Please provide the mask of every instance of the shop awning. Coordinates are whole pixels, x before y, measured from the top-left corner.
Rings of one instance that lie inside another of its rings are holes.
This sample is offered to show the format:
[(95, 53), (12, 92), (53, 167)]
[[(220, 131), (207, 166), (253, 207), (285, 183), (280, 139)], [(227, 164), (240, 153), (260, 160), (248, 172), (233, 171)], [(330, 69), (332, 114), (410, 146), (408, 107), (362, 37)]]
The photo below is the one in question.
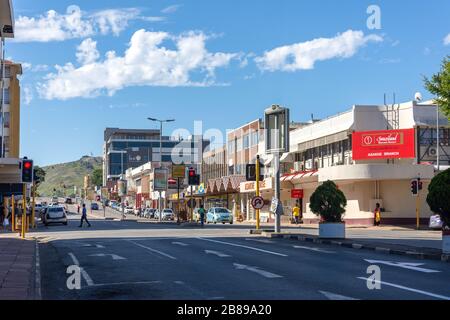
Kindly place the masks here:
[(290, 181), (299, 180), (303, 178), (309, 177), (316, 176), (318, 175), (318, 171), (316, 170), (312, 171), (307, 171), (299, 172), (291, 174), (285, 175), (279, 180), (284, 181)]

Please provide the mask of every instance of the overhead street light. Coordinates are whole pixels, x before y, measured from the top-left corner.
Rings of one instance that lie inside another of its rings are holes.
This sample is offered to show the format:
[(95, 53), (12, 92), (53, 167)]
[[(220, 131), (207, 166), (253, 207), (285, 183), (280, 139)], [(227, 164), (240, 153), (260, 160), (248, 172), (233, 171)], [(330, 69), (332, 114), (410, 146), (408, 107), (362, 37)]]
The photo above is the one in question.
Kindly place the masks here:
[[(175, 122), (175, 119), (160, 120), (160, 119), (148, 117), (148, 120), (155, 122), (159, 122), (160, 124), (160, 146), (159, 150), (160, 152), (160, 156), (159, 167), (162, 168), (162, 159), (163, 155), (162, 148), (163, 125), (163, 123), (166, 123)], [(162, 208), (161, 203), (162, 193), (163, 192), (159, 191), (159, 217), (160, 223), (162, 220)]]

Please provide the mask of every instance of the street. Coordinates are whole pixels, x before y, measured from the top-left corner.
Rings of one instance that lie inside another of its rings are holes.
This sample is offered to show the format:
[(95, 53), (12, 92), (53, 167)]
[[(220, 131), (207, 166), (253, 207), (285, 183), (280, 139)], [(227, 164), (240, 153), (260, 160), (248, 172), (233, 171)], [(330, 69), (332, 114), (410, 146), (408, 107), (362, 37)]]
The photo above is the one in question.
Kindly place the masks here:
[[(39, 226), (38, 231), (28, 234), (39, 239), (41, 285), (42, 299), (87, 299), (190, 300), (373, 300), (381, 299), (394, 300), (402, 299), (411, 300), (427, 299), (449, 300), (450, 264), (438, 261), (418, 260), (407, 257), (393, 256), (378, 252), (300, 242), (286, 239), (268, 239), (248, 234), (248, 227), (236, 225), (209, 225), (204, 228), (179, 226), (175, 224), (141, 223), (126, 221), (105, 220), (89, 216), (93, 228), (78, 228), (80, 216), (74, 213), (76, 209), (72, 206), (68, 226)], [(81, 289), (69, 290), (67, 284), (68, 277), (67, 268), (77, 264), (81, 269)], [(368, 268), (371, 264), (381, 267), (380, 277), (377, 281), (381, 286), (380, 290), (368, 288)]]

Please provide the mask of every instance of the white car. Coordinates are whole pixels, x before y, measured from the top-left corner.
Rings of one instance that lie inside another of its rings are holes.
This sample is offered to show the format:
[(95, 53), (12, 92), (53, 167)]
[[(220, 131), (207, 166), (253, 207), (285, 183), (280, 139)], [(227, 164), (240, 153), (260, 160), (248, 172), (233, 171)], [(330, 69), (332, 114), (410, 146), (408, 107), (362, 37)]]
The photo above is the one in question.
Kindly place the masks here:
[(41, 215), (41, 221), (45, 224), (43, 225), (48, 226), (50, 224), (59, 223), (63, 223), (61, 224), (66, 225), (68, 224), (66, 211), (63, 207), (59, 206), (52, 206), (47, 208), (46, 208)]
[(430, 217), (429, 227), (430, 229), (441, 230), (443, 229), (443, 222), (440, 216), (441, 215), (434, 215)]
[(126, 214), (134, 214), (134, 210), (133, 207), (125, 207), (124, 212)]
[(172, 209), (164, 209), (162, 212), (162, 220), (173, 221), (175, 220), (175, 215)]

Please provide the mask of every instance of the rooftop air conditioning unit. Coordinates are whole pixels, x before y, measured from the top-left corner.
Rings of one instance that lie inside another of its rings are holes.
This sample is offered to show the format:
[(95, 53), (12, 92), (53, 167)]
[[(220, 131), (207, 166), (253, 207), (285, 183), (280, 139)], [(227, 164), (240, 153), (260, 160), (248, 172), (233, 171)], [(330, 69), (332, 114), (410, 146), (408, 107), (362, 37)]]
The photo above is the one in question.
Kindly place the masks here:
[(435, 157), (436, 157), (438, 152), (437, 147), (430, 147), (428, 150), (428, 156)]

